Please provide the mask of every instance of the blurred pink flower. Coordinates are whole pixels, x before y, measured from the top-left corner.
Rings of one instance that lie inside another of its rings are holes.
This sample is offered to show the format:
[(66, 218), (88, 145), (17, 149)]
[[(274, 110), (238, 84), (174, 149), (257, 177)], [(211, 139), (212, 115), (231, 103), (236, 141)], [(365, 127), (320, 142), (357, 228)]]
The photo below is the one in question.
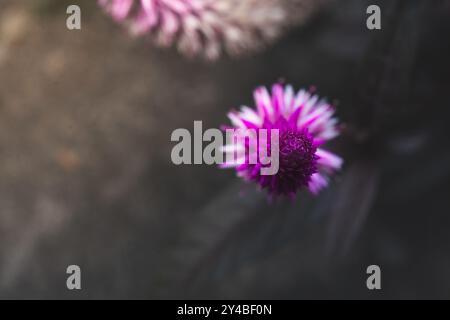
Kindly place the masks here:
[[(99, 4), (117, 21), (126, 24), (134, 35), (151, 34), (158, 44), (165, 46), (176, 44), (181, 52), (191, 56), (201, 54), (210, 59), (217, 59), (224, 50), (231, 55), (236, 55), (254, 50), (278, 37), (286, 27), (292, 23), (292, 17), (296, 16), (298, 20), (303, 20), (311, 11), (313, 0), (292, 0), (294, 4), (302, 2), (301, 8), (288, 6), (286, 0), (98, 0)], [(292, 13), (297, 9), (302, 14)]]

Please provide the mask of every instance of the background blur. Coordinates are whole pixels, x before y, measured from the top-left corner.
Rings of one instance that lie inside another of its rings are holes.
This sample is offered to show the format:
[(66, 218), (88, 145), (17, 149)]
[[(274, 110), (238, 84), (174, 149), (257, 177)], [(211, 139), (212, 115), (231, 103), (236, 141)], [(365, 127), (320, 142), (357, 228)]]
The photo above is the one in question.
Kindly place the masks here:
[[(225, 58), (215, 63), (185, 58), (172, 49), (158, 49), (143, 39), (132, 39), (90, 0), (0, 0), (0, 298), (285, 298), (450, 298), (450, 157), (449, 138), (450, 94), (450, 6), (448, 0), (384, 1), (346, 0), (332, 2), (305, 25), (294, 29), (266, 51), (238, 59)], [(203, 120), (205, 129), (227, 123), (226, 113), (230, 108), (252, 103), (252, 90), (259, 85), (270, 85), (281, 78), (298, 88), (316, 85), (320, 93), (338, 104), (338, 115), (347, 128), (332, 146), (347, 162), (331, 187), (315, 199), (304, 192), (294, 201), (268, 202), (263, 194), (236, 178), (234, 172), (206, 166), (174, 166), (170, 160), (170, 133), (177, 128), (193, 129), (193, 120)], [(376, 3), (383, 9), (382, 31), (366, 30), (366, 6)], [(66, 7), (73, 3), (82, 7), (82, 31), (66, 30)], [(382, 291), (366, 290), (366, 267), (378, 263), (382, 272)], [(82, 269), (82, 291), (66, 290), (66, 268), (75, 263)]]

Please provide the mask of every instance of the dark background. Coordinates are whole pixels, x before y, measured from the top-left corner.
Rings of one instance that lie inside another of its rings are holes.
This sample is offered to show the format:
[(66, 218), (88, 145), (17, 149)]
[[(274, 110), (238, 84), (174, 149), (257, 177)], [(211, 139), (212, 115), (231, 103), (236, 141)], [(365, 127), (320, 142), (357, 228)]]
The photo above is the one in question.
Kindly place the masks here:
[[(91, 1), (0, 0), (0, 298), (285, 298), (330, 298), (409, 299), (450, 298), (450, 150), (449, 146), (450, 86), (450, 5), (448, 1), (382, 1), (344, 0), (332, 2), (304, 26), (296, 27), (265, 51), (237, 59), (224, 58), (216, 63), (187, 59), (171, 49), (158, 49), (143, 39), (132, 39)], [(177, 128), (193, 129), (193, 120), (204, 120), (204, 128), (225, 124), (228, 109), (251, 103), (252, 90), (259, 85), (270, 85), (281, 78), (298, 88), (316, 85), (320, 93), (338, 104), (338, 115), (347, 128), (331, 147), (346, 159), (345, 167), (325, 192), (315, 199), (304, 192), (293, 202), (281, 200), (271, 204), (262, 193), (238, 180), (233, 172), (206, 166), (174, 166), (170, 160), (170, 133)], [(366, 7), (375, 3), (382, 7), (382, 31), (366, 30)], [(382, 267), (382, 290), (376, 292), (366, 289), (366, 268), (373, 263)], [(82, 31), (66, 30), (67, 4), (79, 4), (82, 9)], [(82, 291), (66, 290), (66, 268), (73, 263), (82, 268)]]

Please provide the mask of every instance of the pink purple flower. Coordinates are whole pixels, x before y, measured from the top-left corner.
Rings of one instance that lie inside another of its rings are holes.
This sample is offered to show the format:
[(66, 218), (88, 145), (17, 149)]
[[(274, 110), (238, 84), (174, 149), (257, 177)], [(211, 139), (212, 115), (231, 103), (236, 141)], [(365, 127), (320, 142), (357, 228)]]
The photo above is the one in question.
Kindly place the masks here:
[(258, 143), (257, 148), (249, 148), (248, 140), (242, 139), (238, 140), (231, 144), (224, 146), (223, 150), (226, 154), (232, 152), (235, 157), (240, 157), (242, 161), (237, 161), (233, 156), (226, 159), (233, 159), (224, 163), (221, 167), (232, 167), (236, 169), (239, 176), (249, 181), (254, 181), (274, 196), (284, 195), (292, 197), (305, 186), (311, 193), (315, 194), (328, 185), (330, 175), (341, 168), (343, 161), (339, 156), (322, 148), (325, 143), (339, 135), (339, 131), (337, 127), (337, 119), (333, 117), (335, 112), (334, 107), (310, 91), (301, 90), (295, 94), (292, 86), (288, 85), (274, 84), (271, 95), (265, 87), (259, 87), (254, 92), (254, 97), (256, 109), (244, 106), (238, 111), (233, 111), (228, 114), (234, 129), (253, 130), (264, 129), (268, 130), (277, 129), (279, 136), (278, 142), (279, 156), (279, 168), (277, 173), (273, 175), (262, 175), (261, 170), (264, 166), (258, 155), (254, 155), (257, 162), (249, 161), (251, 152), (260, 152), (259, 148), (266, 148), (265, 154), (270, 154), (270, 142), (264, 143)]
[(288, 16), (290, 11), (283, 1), (275, 0), (98, 0), (99, 4), (117, 21), (126, 24), (133, 34), (140, 35), (149, 34), (158, 44), (167, 46), (176, 44), (179, 50), (188, 55), (202, 54), (210, 59), (216, 59), (224, 50), (232, 55), (246, 52), (259, 47), (280, 35), (283, 29), (292, 22)]

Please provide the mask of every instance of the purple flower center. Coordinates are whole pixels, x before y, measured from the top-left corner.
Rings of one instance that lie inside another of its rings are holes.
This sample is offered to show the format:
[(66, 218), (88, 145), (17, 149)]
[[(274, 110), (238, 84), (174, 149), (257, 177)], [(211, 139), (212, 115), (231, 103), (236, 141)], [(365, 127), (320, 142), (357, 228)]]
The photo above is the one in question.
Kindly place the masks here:
[(306, 130), (300, 131), (296, 129), (281, 129), (279, 139), (279, 170), (277, 174), (272, 176), (266, 176), (258, 175), (257, 180), (263, 188), (268, 188), (269, 192), (275, 195), (286, 195), (291, 196), (295, 195), (296, 191), (301, 188), (307, 186), (312, 175), (317, 172), (317, 159), (316, 152), (317, 148), (314, 143), (313, 138)]

